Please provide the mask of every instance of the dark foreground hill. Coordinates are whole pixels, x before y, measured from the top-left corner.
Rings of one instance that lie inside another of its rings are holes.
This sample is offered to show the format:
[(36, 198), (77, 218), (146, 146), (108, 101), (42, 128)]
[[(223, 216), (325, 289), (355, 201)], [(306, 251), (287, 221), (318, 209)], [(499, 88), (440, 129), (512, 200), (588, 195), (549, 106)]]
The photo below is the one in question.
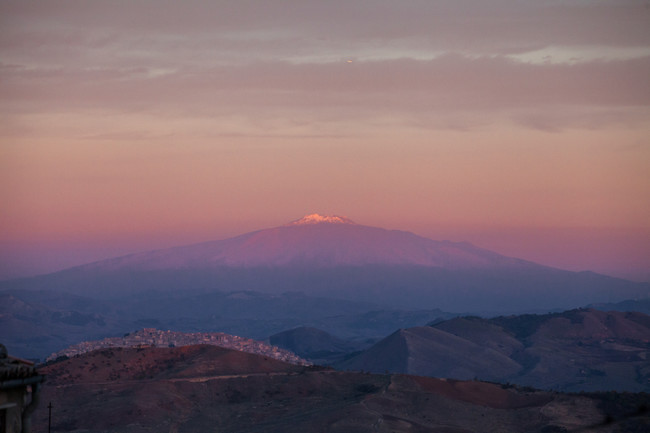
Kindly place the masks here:
[[(208, 346), (192, 346), (181, 348), (110, 349), (90, 353), (48, 366), (41, 370), (49, 376), (42, 393), (42, 402), (52, 402), (52, 432), (179, 432), (360, 432), (565, 432), (570, 431), (645, 432), (650, 424), (647, 408), (650, 404), (650, 396), (643, 394), (597, 394), (571, 395), (522, 389), (475, 381), (464, 382), (411, 376), (337, 372), (332, 370), (295, 366), (249, 354)], [(43, 403), (34, 416), (35, 431), (47, 431), (47, 410)]]
[(484, 319), (476, 317), (457, 318), (427, 326), (399, 330), (357, 356), (337, 364), (337, 368), (378, 372), (392, 372), (461, 379), (475, 378), (566, 391), (590, 391), (609, 390), (650, 392), (650, 317), (641, 313), (604, 312), (593, 310), (573, 310), (567, 312), (542, 315), (525, 315)]

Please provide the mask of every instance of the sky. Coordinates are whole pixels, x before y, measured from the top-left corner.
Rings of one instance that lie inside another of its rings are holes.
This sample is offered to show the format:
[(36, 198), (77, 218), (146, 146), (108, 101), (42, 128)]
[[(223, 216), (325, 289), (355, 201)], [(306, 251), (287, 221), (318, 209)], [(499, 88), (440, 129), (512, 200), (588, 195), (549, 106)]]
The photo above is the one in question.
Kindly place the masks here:
[(157, 0), (45, 0), (37, 2), (0, 0), (0, 279), (37, 274), (127, 253), (229, 237), (249, 231), (281, 225), (311, 213), (344, 215), (361, 224), (406, 230), (431, 238), (468, 241), (497, 252), (571, 270), (588, 270), (644, 281), (650, 280), (650, 0), (402, 0), (298, 0), (179, 1)]

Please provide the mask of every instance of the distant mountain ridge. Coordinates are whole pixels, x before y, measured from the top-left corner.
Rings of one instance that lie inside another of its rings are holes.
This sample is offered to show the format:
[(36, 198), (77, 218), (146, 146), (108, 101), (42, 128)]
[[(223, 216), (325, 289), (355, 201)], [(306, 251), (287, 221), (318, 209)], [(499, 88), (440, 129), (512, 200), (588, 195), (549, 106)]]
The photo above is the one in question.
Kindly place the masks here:
[(399, 330), (355, 357), (337, 364), (337, 368), (375, 372), (391, 372), (460, 379), (476, 378), (571, 392), (615, 390), (621, 391), (650, 392), (650, 317), (641, 313), (604, 312), (595, 310), (572, 310), (567, 312), (539, 315), (523, 315), (485, 319), (477, 317), (459, 317), (427, 326)]
[(143, 293), (105, 299), (97, 299), (50, 290), (14, 290), (0, 293), (0, 340), (18, 357), (36, 359), (43, 359), (51, 354), (83, 341), (94, 341), (122, 335), (144, 328), (170, 329), (186, 332), (222, 332), (262, 341), (273, 334), (304, 325), (316, 327), (344, 338), (361, 342), (363, 348), (401, 327), (417, 326), (442, 318), (450, 318), (456, 315), (437, 310), (406, 311), (402, 310), (379, 310), (377, 305), (322, 297), (311, 297), (299, 293), (267, 294), (256, 292), (218, 292), (200, 293), (188, 291)]
[(337, 361), (343, 358), (347, 354), (359, 350), (360, 346), (349, 341), (343, 340), (317, 328), (301, 326), (296, 328), (281, 332), (270, 336), (269, 341), (272, 345), (280, 347), (290, 351), (301, 357), (320, 365), (330, 365), (333, 361)]

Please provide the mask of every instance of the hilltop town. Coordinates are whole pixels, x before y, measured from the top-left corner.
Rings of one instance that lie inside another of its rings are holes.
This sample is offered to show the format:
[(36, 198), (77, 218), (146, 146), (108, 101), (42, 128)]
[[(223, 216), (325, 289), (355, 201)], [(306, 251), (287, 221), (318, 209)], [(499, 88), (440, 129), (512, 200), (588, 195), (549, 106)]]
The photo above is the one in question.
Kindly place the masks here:
[(71, 357), (99, 349), (122, 347), (176, 347), (201, 344), (212, 345), (268, 357), (294, 364), (303, 365), (311, 365), (311, 363), (289, 351), (259, 341), (223, 333), (201, 332), (189, 333), (159, 330), (154, 328), (145, 328), (135, 332), (126, 334), (122, 337), (112, 337), (96, 341), (87, 341), (76, 344), (50, 355), (45, 361), (53, 361), (61, 357)]

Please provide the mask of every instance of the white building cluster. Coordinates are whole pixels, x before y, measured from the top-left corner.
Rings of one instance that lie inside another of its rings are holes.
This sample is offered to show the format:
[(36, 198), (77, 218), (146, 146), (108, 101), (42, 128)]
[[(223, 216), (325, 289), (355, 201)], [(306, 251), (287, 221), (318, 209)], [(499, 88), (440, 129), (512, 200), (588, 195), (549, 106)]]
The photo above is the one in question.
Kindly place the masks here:
[(54, 353), (48, 357), (46, 361), (51, 361), (63, 356), (71, 357), (95, 350), (116, 347), (176, 347), (201, 344), (206, 344), (260, 355), (299, 365), (310, 365), (310, 363), (291, 352), (262, 342), (229, 334), (204, 332), (188, 333), (158, 330), (154, 328), (145, 328), (136, 332), (126, 334), (122, 337), (112, 337), (101, 340), (82, 342), (71, 346), (63, 350)]

